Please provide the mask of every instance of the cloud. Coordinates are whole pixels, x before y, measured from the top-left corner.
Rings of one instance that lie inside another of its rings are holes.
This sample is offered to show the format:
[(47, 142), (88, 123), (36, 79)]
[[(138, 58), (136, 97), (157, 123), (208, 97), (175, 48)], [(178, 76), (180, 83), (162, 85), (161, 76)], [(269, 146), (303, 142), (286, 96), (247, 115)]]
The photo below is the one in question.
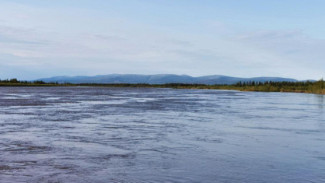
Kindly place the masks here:
[(312, 62), (312, 63), (319, 68), (320, 64), (324, 64), (325, 53), (321, 50), (325, 50), (325, 40), (320, 39), (316, 39), (308, 36), (301, 31), (265, 31), (263, 32), (252, 32), (248, 34), (239, 36), (238, 41), (244, 42), (249, 45), (250, 45), (255, 49), (261, 49), (266, 51), (273, 55), (277, 55), (277, 56), (286, 60), (287, 62), (282, 64), (289, 66), (300, 65), (306, 66)]
[[(122, 16), (118, 17), (107, 14), (98, 14), (92, 11), (69, 8), (63, 9), (53, 9), (49, 7), (37, 7), (11, 3), (5, 3), (0, 6), (0, 33), (0, 64), (2, 68), (11, 68), (11, 73), (5, 72), (7, 77), (14, 77), (17, 73), (27, 79), (34, 79), (34, 77), (46, 77), (54, 75), (78, 75), (87, 74), (91, 75), (115, 73), (138, 73), (144, 74), (167, 73), (197, 75), (220, 74), (246, 77), (259, 76), (275, 76), (292, 77), (300, 79), (317, 79), (324, 75), (323, 67), (325, 58), (325, 41), (307, 36), (302, 30), (285, 30), (243, 31), (238, 27), (230, 25), (221, 21), (202, 21), (199, 26), (191, 27), (161, 27), (139, 21), (135, 22)], [(40, 74), (29, 74), (33, 71)]]

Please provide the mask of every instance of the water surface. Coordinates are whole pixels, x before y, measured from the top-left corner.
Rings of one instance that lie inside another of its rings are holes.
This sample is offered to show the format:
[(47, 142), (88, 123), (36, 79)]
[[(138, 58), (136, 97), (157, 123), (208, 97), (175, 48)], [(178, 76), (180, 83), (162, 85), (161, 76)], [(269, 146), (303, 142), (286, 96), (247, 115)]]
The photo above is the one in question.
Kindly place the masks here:
[(289, 93), (264, 93), (212, 90), (186, 90), (134, 88), (68, 87), (1, 87), (0, 92), (0, 183), (15, 182), (122, 182), (261, 182), (296, 182), (325, 182), (325, 97), (320, 95)]

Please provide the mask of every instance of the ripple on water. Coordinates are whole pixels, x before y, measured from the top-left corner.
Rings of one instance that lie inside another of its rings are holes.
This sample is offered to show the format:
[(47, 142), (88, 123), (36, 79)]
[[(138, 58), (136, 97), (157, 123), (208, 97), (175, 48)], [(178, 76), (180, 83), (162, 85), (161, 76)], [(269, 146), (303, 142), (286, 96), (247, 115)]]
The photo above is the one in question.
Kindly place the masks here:
[(280, 182), (324, 182), (325, 157), (321, 154), (325, 151), (324, 141), (325, 137), (324, 108), (325, 101), (313, 95), (286, 93), (263, 93), (209, 90), (182, 90), (147, 88), (70, 87), (42, 88), (0, 87), (0, 182), (96, 182), (236, 182)]

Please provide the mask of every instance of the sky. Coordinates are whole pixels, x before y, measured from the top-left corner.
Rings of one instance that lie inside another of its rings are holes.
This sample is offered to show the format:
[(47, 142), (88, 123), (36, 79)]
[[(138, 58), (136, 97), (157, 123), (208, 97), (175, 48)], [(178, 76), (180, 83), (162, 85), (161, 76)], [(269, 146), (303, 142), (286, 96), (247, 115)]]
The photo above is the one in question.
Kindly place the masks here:
[(119, 74), (184, 74), (193, 76), (214, 75), (224, 75), (240, 77), (274, 76), (301, 79), (319, 79), (325, 76), (325, 0), (274, 0), (270, 1), (250, 0), (72, 0), (0, 0), (0, 79), (15, 78), (23, 80), (29, 80), (54, 76), (61, 76)]

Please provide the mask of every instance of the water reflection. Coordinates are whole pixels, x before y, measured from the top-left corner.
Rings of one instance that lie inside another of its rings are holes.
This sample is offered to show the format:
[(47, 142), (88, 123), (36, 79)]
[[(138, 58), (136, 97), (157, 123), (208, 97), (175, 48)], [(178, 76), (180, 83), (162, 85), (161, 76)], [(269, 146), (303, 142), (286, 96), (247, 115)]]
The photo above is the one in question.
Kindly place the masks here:
[(170, 89), (66, 87), (58, 88), (0, 88), (0, 182), (254, 182), (325, 182), (325, 155), (324, 96), (318, 95), (287, 93), (263, 93), (209, 90), (174, 90)]
[(315, 95), (318, 105), (320, 109), (323, 109), (325, 105), (325, 95)]

